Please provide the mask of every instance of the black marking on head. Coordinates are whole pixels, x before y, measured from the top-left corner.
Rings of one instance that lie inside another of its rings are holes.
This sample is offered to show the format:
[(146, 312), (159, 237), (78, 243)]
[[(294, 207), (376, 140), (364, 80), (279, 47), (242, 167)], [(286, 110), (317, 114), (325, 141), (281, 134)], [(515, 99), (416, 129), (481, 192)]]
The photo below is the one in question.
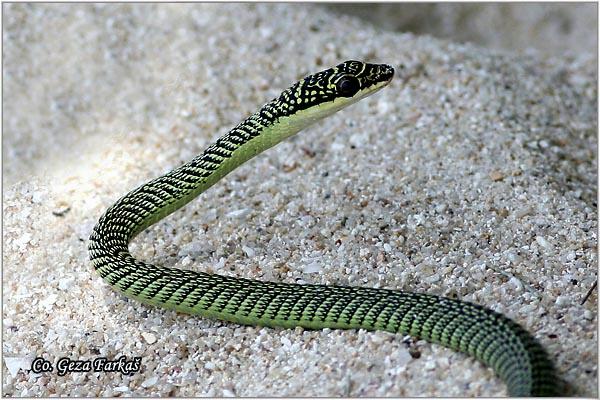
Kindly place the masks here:
[(284, 91), (274, 102), (280, 115), (288, 115), (300, 110), (332, 101), (339, 97), (351, 97), (360, 91), (389, 80), (393, 77), (394, 70), (391, 66), (383, 64), (371, 64), (358, 61), (350, 60), (328, 69), (308, 76)]

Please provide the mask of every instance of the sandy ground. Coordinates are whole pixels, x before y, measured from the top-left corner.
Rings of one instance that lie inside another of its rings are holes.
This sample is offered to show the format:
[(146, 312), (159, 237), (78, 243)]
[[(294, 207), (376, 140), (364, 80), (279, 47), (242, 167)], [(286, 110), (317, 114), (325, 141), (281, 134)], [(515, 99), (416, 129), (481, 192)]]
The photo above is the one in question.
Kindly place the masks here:
[[(296, 79), (349, 58), (391, 63), (399, 70), (390, 87), (268, 151), (238, 169), (196, 201), (137, 237), (131, 247), (136, 256), (159, 264), (258, 279), (391, 288), (436, 293), (486, 305), (520, 322), (546, 346), (571, 394), (597, 398), (597, 294), (580, 304), (597, 277), (596, 65), (592, 56), (557, 59), (495, 52), (422, 37), (374, 31), (359, 21), (307, 5), (68, 5), (4, 5), (4, 72), (3, 393), (8, 396), (91, 395), (334, 396), (505, 395), (505, 388), (492, 371), (467, 356), (398, 335), (360, 331), (313, 331), (245, 327), (143, 306), (114, 293), (90, 268), (86, 247), (90, 232), (102, 212), (129, 189), (186, 161)], [(32, 359), (42, 357), (55, 367), (61, 357), (87, 361), (103, 357), (112, 359), (141, 357), (141, 371), (126, 376), (118, 372), (30, 372)]]

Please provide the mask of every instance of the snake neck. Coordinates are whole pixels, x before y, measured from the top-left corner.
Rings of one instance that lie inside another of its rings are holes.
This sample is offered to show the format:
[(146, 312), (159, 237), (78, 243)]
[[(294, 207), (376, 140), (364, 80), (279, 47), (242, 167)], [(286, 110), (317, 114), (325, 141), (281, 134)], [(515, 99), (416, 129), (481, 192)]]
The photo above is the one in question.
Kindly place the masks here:
[[(126, 253), (127, 245), (138, 233), (182, 207), (217, 182), (234, 169), (263, 151), (275, 145), (330, 113), (314, 109), (309, 112), (291, 112), (284, 102), (274, 99), (265, 105), (258, 111), (244, 120), (189, 162), (167, 173), (140, 186), (124, 196), (105, 212), (94, 229), (91, 237), (90, 248), (91, 255), (100, 248), (109, 248), (118, 249), (121, 254)], [(106, 228), (116, 223), (120, 227), (119, 232)]]

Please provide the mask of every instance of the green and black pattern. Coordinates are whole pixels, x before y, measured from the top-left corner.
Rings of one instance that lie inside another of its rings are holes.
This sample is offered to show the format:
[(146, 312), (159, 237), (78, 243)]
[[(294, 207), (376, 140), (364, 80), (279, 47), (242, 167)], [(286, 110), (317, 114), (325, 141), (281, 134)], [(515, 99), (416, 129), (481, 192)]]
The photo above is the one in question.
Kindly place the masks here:
[(184, 312), (243, 324), (282, 327), (328, 328), (381, 330), (408, 334), (470, 354), (493, 368), (507, 384), (510, 395), (554, 395), (558, 390), (553, 366), (541, 345), (519, 325), (504, 316), (474, 304), (431, 295), (381, 289), (263, 282), (155, 266), (135, 259), (129, 254), (128, 243), (136, 234), (188, 203), (242, 163), (313, 123), (379, 90), (391, 81), (394, 71), (390, 66), (349, 61), (310, 76), (296, 83), (218, 140), (200, 155), (182, 166), (131, 191), (107, 210), (93, 230), (89, 244), (90, 258), (99, 275), (120, 293), (145, 303)]

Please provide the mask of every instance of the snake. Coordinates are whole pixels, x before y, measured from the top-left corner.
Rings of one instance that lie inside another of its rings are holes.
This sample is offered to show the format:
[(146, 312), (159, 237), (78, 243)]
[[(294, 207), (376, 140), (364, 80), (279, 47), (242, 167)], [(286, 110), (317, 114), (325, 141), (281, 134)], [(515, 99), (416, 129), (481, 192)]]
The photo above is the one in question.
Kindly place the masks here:
[(212, 273), (159, 266), (135, 259), (129, 251), (129, 242), (140, 232), (184, 206), (246, 161), (318, 121), (382, 89), (392, 81), (395, 71), (390, 65), (349, 60), (301, 79), (240, 123), (190, 161), (161, 176), (141, 185), (123, 196), (103, 214), (93, 229), (88, 244), (90, 260), (96, 272), (117, 292), (145, 304), (239, 324), (282, 328), (383, 330), (425, 340), (472, 356), (493, 369), (506, 385), (510, 396), (554, 396), (560, 391), (554, 365), (544, 347), (523, 327), (509, 318), (486, 307), (457, 299), (410, 291), (361, 287), (263, 281), (231, 277)]

